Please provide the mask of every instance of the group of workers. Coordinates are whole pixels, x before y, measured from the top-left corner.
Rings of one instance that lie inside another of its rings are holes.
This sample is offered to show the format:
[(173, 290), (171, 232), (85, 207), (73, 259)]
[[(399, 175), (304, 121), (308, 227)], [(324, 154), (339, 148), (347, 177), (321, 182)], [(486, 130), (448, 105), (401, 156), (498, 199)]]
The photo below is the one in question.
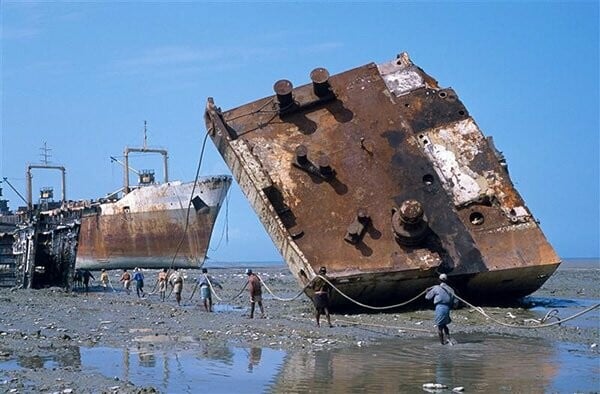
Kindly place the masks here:
[[(451, 322), (450, 311), (455, 305), (457, 301), (453, 290), (447, 283), (447, 275), (442, 273), (439, 277), (440, 284), (434, 286), (428, 289), (425, 296), (426, 300), (432, 300), (435, 306), (435, 325), (438, 330), (439, 339), (442, 345), (450, 343), (448, 324)], [(316, 326), (320, 326), (321, 315), (325, 314), (329, 328), (333, 327), (329, 311), (329, 303), (332, 287), (325, 267), (321, 267), (317, 276), (305, 287), (304, 292), (312, 291), (312, 299), (315, 309)], [(176, 267), (169, 276), (169, 271), (165, 268), (158, 273), (157, 282), (158, 291), (161, 301), (165, 301), (167, 289), (170, 284), (177, 303), (180, 305), (184, 279), (183, 275)], [(265, 317), (262, 299), (262, 287), (260, 278), (250, 269), (246, 269), (247, 283), (250, 299), (250, 307), (249, 318), (254, 318), (257, 303), (261, 313), (261, 317)], [(213, 312), (212, 287), (222, 288), (221, 284), (209, 275), (207, 268), (202, 268), (202, 274), (196, 281), (204, 307), (207, 312)], [(136, 293), (138, 297), (144, 298), (144, 276), (140, 268), (135, 268), (133, 276), (125, 269), (119, 279), (125, 291), (130, 294), (131, 280), (136, 282)], [(106, 290), (111, 283), (106, 269), (102, 269), (100, 280), (102, 287)], [(91, 276), (93, 280), (93, 275), (86, 270), (81, 273), (86, 290)]]

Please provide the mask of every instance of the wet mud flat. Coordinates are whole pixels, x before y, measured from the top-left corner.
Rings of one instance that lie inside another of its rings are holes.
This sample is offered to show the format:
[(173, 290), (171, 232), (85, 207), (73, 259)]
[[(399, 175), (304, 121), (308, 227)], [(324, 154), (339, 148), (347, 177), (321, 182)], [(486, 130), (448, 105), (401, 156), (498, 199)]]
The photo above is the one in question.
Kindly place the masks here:
[[(406, 310), (387, 313), (370, 313), (364, 310), (351, 314), (332, 315), (333, 328), (315, 326), (311, 302), (304, 295), (290, 302), (278, 301), (263, 288), (266, 318), (248, 319), (248, 296), (246, 290), (238, 297), (246, 279), (242, 269), (210, 268), (210, 274), (224, 286), (217, 292), (222, 301), (215, 299), (215, 313), (205, 312), (196, 290), (191, 300), (194, 279), (200, 271), (187, 270), (182, 305), (178, 306), (172, 295), (163, 303), (157, 294), (147, 294), (145, 298), (138, 298), (134, 290), (128, 295), (118, 285), (119, 271), (109, 271), (114, 289), (104, 290), (94, 281), (88, 294), (80, 290), (68, 293), (56, 288), (37, 290), (0, 290), (0, 392), (97, 393), (194, 392), (193, 387), (219, 382), (211, 391), (231, 392), (253, 372), (255, 377), (261, 376), (261, 367), (271, 370), (256, 387), (240, 392), (297, 392), (356, 388), (363, 384), (382, 390), (412, 391), (422, 383), (443, 380), (459, 385), (464, 385), (467, 392), (530, 390), (538, 386), (540, 391), (598, 391), (599, 308), (561, 325), (548, 328), (520, 329), (495, 324), (478, 313), (466, 308), (453, 311), (451, 328), (456, 346), (437, 345), (432, 309)], [(595, 263), (581, 267), (564, 264), (540, 290), (522, 304), (503, 307), (485, 307), (487, 314), (508, 324), (523, 324), (524, 320), (542, 318), (555, 308), (559, 317), (564, 318), (598, 302), (600, 269)], [(298, 285), (285, 266), (254, 269), (279, 298), (292, 298), (300, 291)], [(493, 376), (513, 376), (510, 365), (530, 369), (527, 379), (504, 388)], [(560, 375), (568, 363), (586, 365), (580, 373), (579, 386)], [(152, 292), (157, 271), (146, 271), (146, 293)], [(377, 365), (386, 365), (388, 371), (396, 371), (395, 378), (379, 375)], [(199, 368), (186, 373), (186, 365)], [(589, 372), (596, 364), (596, 378)], [(399, 378), (410, 386), (399, 386)]]

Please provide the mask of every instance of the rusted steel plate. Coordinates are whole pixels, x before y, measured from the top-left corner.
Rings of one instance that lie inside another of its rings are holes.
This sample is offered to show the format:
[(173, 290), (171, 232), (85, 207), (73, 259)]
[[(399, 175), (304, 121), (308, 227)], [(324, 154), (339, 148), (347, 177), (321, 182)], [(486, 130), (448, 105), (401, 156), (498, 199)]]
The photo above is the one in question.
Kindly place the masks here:
[(116, 202), (107, 202), (87, 207), (82, 218), (78, 252), (76, 264), (78, 268), (96, 269), (105, 268), (163, 267), (198, 268), (204, 261), (214, 224), (231, 182), (231, 177), (222, 176), (200, 179), (196, 184), (193, 201), (187, 221), (188, 205), (194, 183), (169, 182), (164, 184), (146, 186), (135, 189)]
[[(321, 68), (310, 73), (313, 83), (294, 88), (290, 81), (280, 80), (274, 85), (275, 95), (223, 112), (209, 99), (205, 119), (212, 139), (299, 282), (306, 283), (322, 265), (346, 292), (359, 296), (363, 302), (376, 303), (407, 296), (434, 282), (438, 272), (446, 272), (465, 293), (480, 291), (480, 287), (468, 287), (479, 273), (486, 273), (490, 296), (522, 295), (535, 290), (558, 265), (560, 261), (512, 183), (500, 156), (481, 131), (453, 90), (440, 88), (435, 80), (412, 63), (405, 53), (395, 60), (381, 65), (370, 64), (332, 76)], [(511, 286), (506, 271), (518, 269), (529, 274)], [(502, 272), (498, 280), (506, 285), (494, 287), (494, 271)]]

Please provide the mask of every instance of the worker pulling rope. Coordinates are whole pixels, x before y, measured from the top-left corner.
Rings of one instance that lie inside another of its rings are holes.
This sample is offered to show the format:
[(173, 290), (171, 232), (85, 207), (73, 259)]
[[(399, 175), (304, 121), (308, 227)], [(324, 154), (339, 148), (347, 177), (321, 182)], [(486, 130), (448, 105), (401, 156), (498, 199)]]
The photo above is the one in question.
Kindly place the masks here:
[[(554, 309), (548, 312), (541, 320), (530, 319), (526, 320), (539, 323), (535, 325), (525, 325), (509, 324), (493, 318), (480, 307), (475, 306), (454, 293), (455, 297), (469, 307), (495, 323), (506, 327), (515, 328), (526, 329), (545, 328), (560, 324), (576, 318), (597, 308), (600, 307), (600, 303), (591, 306), (586, 309), (564, 319), (560, 319), (557, 315), (558, 311)], [(279, 297), (274, 293), (259, 275), (259, 280), (268, 292), (276, 299), (283, 302), (289, 302), (299, 298), (314, 281), (316, 278), (320, 278), (332, 287), (332, 289), (351, 302), (362, 307), (373, 310), (387, 310), (402, 307), (414, 302), (426, 293), (430, 289), (427, 288), (414, 297), (404, 302), (387, 306), (373, 306), (362, 303), (344, 293), (328, 279), (321, 275), (317, 275), (303, 287), (299, 293), (292, 297), (287, 298)], [(212, 292), (219, 301), (224, 301), (217, 293), (209, 278), (208, 283)], [(225, 302), (229, 302), (234, 300), (240, 296), (247, 287), (248, 281), (236, 295)], [(544, 323), (552, 318), (558, 319), (557, 321), (549, 323)], [(369, 325), (364, 323), (356, 323), (349, 321), (343, 321), (349, 324), (362, 324)], [(393, 327), (384, 327), (388, 329)], [(195, 289), (192, 295), (194, 295)]]

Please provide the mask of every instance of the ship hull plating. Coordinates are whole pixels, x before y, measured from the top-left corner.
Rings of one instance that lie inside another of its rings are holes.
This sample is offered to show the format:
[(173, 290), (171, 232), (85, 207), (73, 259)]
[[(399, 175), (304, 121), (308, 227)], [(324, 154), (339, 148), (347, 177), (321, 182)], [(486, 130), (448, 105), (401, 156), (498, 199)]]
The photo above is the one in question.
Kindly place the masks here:
[[(275, 95), (223, 112), (209, 99), (204, 119), (210, 136), (300, 285), (308, 283), (323, 265), (339, 289), (355, 300), (372, 305), (395, 304), (406, 300), (435, 283), (440, 272), (448, 273), (450, 283), (462, 294), (476, 300), (483, 298), (500, 300), (526, 295), (538, 289), (560, 264), (560, 260), (512, 183), (503, 156), (483, 134), (453, 90), (440, 88), (435, 80), (403, 54), (396, 60), (379, 65), (370, 64), (329, 77), (325, 69), (316, 69), (310, 74), (314, 83), (294, 88), (290, 81), (280, 80), (274, 85)], [(334, 308), (350, 302), (334, 293)]]
[[(96, 269), (132, 268), (136, 267), (153, 268), (171, 267), (184, 268), (199, 268), (204, 261), (215, 222), (231, 182), (231, 178), (226, 176), (201, 178), (194, 189), (194, 183), (170, 182), (158, 185), (150, 185), (137, 188), (116, 202), (107, 202), (87, 208), (82, 215), (78, 250), (76, 264), (77, 268)], [(191, 199), (192, 203), (188, 209), (188, 203)]]

